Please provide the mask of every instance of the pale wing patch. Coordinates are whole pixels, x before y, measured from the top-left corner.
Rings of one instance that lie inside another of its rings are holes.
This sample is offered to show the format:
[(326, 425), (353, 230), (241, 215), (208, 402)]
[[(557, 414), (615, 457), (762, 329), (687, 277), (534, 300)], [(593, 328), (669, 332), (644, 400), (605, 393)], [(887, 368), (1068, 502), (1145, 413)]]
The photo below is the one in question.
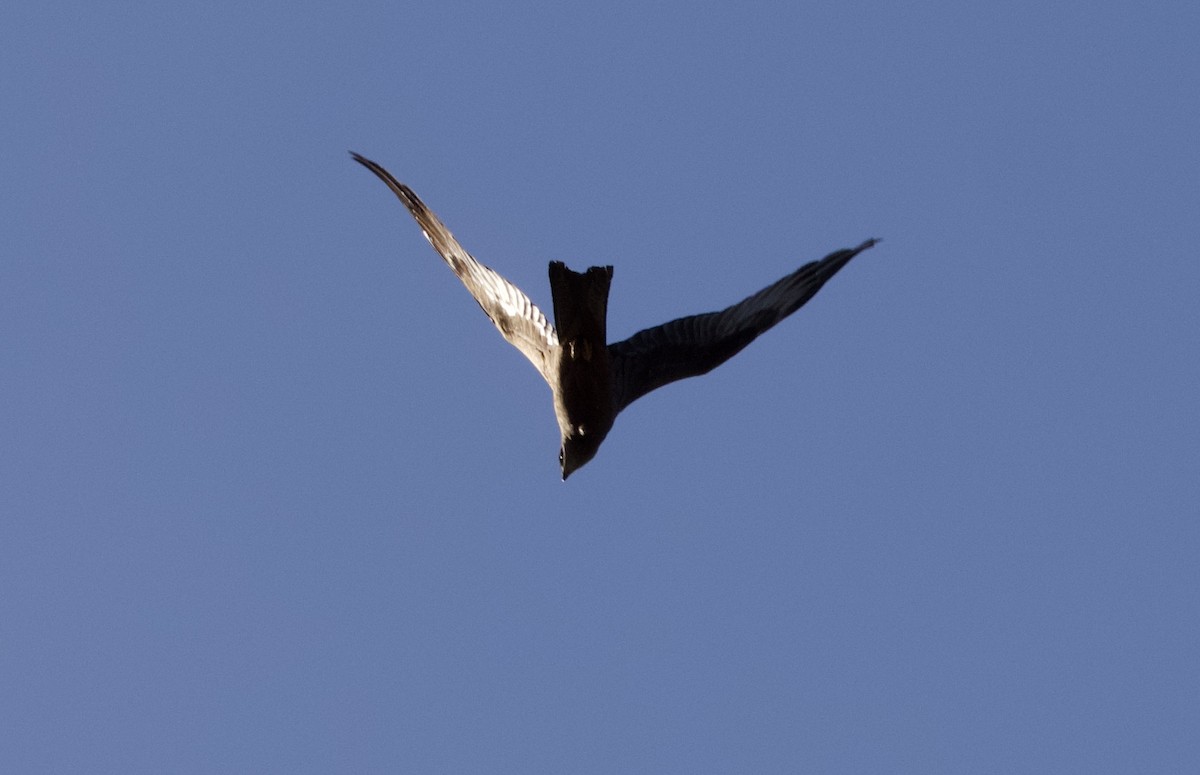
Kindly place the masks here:
[(549, 383), (552, 377), (547, 372), (546, 361), (549, 351), (558, 345), (557, 334), (545, 316), (522, 291), (494, 271), (471, 256), (437, 217), (410, 188), (399, 182), (381, 166), (353, 152), (352, 157), (381, 178), (405, 205), (421, 228), (422, 234), (456, 274), (505, 338), (530, 360)]

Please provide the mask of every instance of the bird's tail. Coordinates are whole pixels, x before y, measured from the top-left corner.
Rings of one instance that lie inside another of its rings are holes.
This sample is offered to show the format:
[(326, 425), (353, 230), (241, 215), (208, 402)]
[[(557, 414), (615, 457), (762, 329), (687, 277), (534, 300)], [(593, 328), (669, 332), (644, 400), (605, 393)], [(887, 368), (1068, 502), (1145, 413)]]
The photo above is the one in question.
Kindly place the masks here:
[(552, 294), (556, 329), (560, 342), (585, 341), (597, 343), (602, 347), (607, 343), (606, 331), (607, 303), (613, 270), (611, 266), (589, 268), (585, 273), (578, 273), (566, 267), (562, 262), (555, 261), (549, 263), (549, 277)]

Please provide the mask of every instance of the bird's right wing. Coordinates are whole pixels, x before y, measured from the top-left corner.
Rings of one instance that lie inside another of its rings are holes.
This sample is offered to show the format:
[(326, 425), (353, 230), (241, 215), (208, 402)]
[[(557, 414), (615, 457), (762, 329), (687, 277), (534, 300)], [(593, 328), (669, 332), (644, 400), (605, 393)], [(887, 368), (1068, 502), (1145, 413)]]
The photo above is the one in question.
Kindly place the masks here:
[(549, 383), (551, 376), (547, 372), (547, 355), (558, 343), (556, 331), (544, 315), (521, 290), (490, 268), (474, 259), (460, 244), (432, 211), (428, 209), (412, 190), (398, 181), (380, 165), (351, 151), (352, 157), (382, 179), (404, 204), (420, 226), (426, 238), (459, 278), (504, 337), (528, 358)]
[(816, 294), (829, 279), (859, 253), (873, 246), (878, 240), (871, 239), (854, 248), (839, 250), (820, 260), (808, 263), (764, 289), (722, 311), (680, 318), (639, 332), (624, 341), (609, 345), (613, 382), (614, 411), (619, 412), (646, 393), (677, 380), (704, 374), (726, 361), (771, 327), (798, 309)]

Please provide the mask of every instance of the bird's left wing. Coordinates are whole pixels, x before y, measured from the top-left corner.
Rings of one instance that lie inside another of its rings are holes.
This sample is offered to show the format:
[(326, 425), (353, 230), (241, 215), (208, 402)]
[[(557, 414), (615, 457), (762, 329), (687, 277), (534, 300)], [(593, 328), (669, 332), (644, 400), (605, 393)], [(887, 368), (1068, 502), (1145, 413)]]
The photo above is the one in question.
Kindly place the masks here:
[(609, 345), (613, 383), (613, 410), (618, 413), (638, 398), (657, 388), (678, 380), (704, 374), (726, 361), (771, 327), (798, 309), (816, 294), (825, 283), (857, 254), (875, 245), (877, 240), (871, 239), (854, 248), (839, 250), (820, 260), (809, 263), (764, 289), (722, 311), (681, 318), (637, 333), (624, 341)]
[(380, 165), (351, 151), (352, 157), (382, 179), (404, 204), (420, 226), (426, 238), (459, 278), (504, 337), (530, 360), (546, 380), (550, 382), (547, 363), (549, 352), (559, 344), (556, 331), (544, 315), (521, 290), (490, 268), (474, 259), (460, 244), (432, 211), (428, 209), (412, 190), (398, 181)]

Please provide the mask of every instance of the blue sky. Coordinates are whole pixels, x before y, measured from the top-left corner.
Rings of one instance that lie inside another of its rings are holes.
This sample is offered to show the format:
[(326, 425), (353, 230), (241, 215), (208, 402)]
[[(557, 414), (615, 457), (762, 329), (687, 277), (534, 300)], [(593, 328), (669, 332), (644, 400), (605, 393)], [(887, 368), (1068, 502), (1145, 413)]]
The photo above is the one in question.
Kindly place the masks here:
[[(0, 10), (0, 439), (0, 770), (7, 772), (1184, 772), (1200, 763), (1200, 312), (1199, 11), (1194, 3), (537, 4), (442, 3), (262, 5), (32, 4)], [(713, 374), (653, 393), (624, 412), (595, 461), (562, 484), (548, 390), (520, 354), (503, 342), (387, 190), (346, 152), (363, 152), (415, 188), (472, 252), (549, 308), (546, 262), (615, 265), (609, 336), (729, 305), (806, 262), (874, 235), (885, 240), (838, 275), (814, 301)]]

